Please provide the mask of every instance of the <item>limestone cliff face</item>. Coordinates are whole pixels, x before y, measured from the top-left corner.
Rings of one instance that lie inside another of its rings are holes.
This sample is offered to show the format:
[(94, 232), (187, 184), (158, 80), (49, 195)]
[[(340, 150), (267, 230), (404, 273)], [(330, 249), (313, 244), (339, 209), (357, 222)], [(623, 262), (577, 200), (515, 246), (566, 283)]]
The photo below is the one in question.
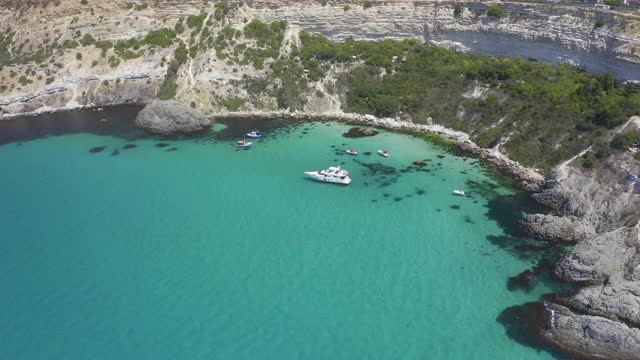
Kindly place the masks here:
[[(171, 1), (139, 1), (115, 0), (111, 1), (89, 1), (88, 5), (81, 5), (74, 1), (28, 2), (20, 8), (0, 5), (0, 32), (12, 35), (6, 53), (24, 61), (0, 69), (0, 118), (52, 110), (123, 103), (145, 103), (156, 97), (177, 43), (167, 47), (146, 48), (140, 57), (130, 59), (109, 49), (103, 52), (91, 45), (83, 46), (81, 39), (88, 34), (97, 40), (117, 40), (141, 39), (151, 31), (165, 27), (173, 28), (179, 19), (205, 11), (210, 19), (216, 10), (216, 2), (197, 0)], [(353, 1), (287, 0), (258, 0), (248, 2), (223, 15), (214, 25), (214, 33), (227, 26), (240, 30), (250, 18), (264, 21), (287, 20), (290, 25), (281, 53), (286, 53), (297, 41), (297, 31), (319, 32), (335, 41), (347, 39), (417, 38), (443, 31), (477, 31), (510, 34), (529, 39), (548, 39), (569, 46), (595, 51), (612, 51), (629, 60), (640, 62), (640, 49), (637, 55), (635, 49), (640, 42), (640, 20), (635, 16), (610, 12), (596, 12), (594, 8), (541, 4), (504, 3), (505, 16), (498, 19), (486, 17), (487, 4), (460, 1), (463, 13), (454, 16), (454, 2), (396, 0), (376, 1), (368, 9)], [(177, 79), (177, 98), (188, 103), (195, 102), (199, 110), (211, 113), (230, 110), (222, 101), (231, 98), (243, 100), (244, 106), (239, 110), (276, 110), (279, 106), (276, 98), (265, 92), (259, 93), (248, 91), (247, 78), (264, 78), (268, 71), (250, 66), (236, 66), (220, 58), (215, 50), (209, 50), (190, 57), (188, 62), (179, 69)], [(344, 69), (333, 69), (325, 79), (311, 83), (301, 96), (305, 100), (298, 110), (317, 112), (340, 112), (340, 91), (336, 87), (336, 79)], [(25, 61), (40, 49), (49, 47), (55, 42), (57, 47), (36, 61)], [(190, 46), (199, 35), (190, 34), (190, 28), (178, 37)], [(594, 28), (596, 16), (606, 18), (606, 27)], [(329, 96), (314, 96), (321, 93)]]

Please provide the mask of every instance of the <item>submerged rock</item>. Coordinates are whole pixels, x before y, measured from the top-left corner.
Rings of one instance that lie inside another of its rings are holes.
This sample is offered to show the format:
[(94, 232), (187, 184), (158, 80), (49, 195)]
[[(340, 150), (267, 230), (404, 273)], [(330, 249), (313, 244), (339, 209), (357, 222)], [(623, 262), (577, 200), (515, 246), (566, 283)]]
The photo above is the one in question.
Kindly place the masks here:
[(524, 289), (528, 291), (532, 289), (535, 283), (535, 274), (530, 270), (526, 270), (515, 276), (510, 277), (507, 284), (507, 288), (512, 291), (520, 288)]
[(375, 130), (366, 128), (355, 127), (349, 129), (348, 132), (344, 133), (343, 132), (343, 136), (349, 138), (353, 138), (368, 137), (377, 135), (379, 132)]
[(106, 147), (107, 146), (100, 146), (92, 148), (89, 151), (89, 153), (98, 153), (103, 151)]
[(205, 130), (212, 125), (212, 121), (202, 114), (179, 102), (174, 100), (157, 100), (147, 105), (138, 115), (135, 121), (136, 126), (152, 133), (167, 136), (175, 134), (183, 134), (201, 131)]

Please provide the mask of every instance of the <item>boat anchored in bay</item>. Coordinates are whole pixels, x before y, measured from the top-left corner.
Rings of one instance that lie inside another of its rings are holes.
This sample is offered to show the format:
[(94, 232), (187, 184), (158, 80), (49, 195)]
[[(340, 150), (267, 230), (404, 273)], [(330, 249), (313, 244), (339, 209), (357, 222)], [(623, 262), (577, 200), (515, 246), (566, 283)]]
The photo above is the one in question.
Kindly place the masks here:
[(349, 176), (349, 172), (338, 167), (330, 167), (326, 170), (314, 171), (309, 171), (304, 174), (312, 179), (317, 181), (333, 183), (347, 185), (351, 183), (351, 179)]

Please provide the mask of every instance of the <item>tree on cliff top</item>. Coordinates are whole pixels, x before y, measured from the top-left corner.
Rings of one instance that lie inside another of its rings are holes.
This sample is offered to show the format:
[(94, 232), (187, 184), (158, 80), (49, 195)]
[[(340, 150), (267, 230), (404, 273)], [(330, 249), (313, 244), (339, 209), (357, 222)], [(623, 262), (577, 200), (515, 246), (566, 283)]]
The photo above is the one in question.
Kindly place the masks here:
[(487, 16), (492, 17), (499, 18), (503, 16), (504, 14), (504, 12), (502, 8), (497, 4), (492, 4), (489, 8), (487, 14)]

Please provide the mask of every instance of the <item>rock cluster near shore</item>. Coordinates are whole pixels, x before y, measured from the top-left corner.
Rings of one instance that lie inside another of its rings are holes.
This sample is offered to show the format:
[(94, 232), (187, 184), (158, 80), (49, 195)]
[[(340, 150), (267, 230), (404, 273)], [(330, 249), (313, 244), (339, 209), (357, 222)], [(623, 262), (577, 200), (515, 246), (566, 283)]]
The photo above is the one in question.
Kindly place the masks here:
[(135, 121), (136, 126), (152, 133), (167, 136), (178, 134), (185, 134), (202, 131), (207, 129), (212, 125), (212, 121), (202, 114), (186, 106), (180, 102), (173, 100), (157, 100), (147, 105), (138, 115)]
[(344, 137), (351, 138), (369, 137), (374, 136), (378, 134), (378, 132), (372, 129), (357, 127), (352, 127), (354, 128), (350, 128), (347, 132), (343, 134)]

